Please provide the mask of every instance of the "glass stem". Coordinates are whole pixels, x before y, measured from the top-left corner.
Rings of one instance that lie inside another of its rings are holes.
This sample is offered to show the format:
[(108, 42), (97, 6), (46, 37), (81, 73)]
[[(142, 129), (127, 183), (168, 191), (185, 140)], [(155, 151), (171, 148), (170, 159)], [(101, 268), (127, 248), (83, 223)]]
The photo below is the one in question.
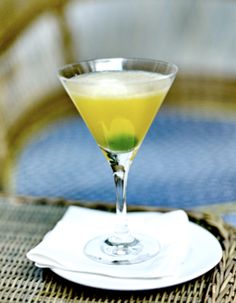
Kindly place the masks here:
[[(122, 237), (122, 238), (126, 237), (127, 234), (129, 234), (129, 231), (127, 219), (127, 211), (126, 194), (127, 178), (128, 172), (126, 171), (125, 170), (123, 166), (119, 166), (117, 171), (114, 171), (113, 173), (116, 191), (116, 198), (117, 196), (116, 205), (116, 212), (118, 221), (115, 230), (116, 235)], [(122, 243), (124, 240), (123, 238)]]
[(123, 244), (123, 245), (131, 243), (134, 241), (134, 237), (130, 233), (128, 225), (127, 214), (126, 191), (127, 182), (128, 174), (131, 163), (133, 152), (128, 153), (114, 154), (109, 154), (109, 160), (111, 167), (113, 171), (113, 175), (115, 184), (116, 194), (116, 217), (117, 223), (113, 235), (109, 238), (109, 242), (115, 245)]

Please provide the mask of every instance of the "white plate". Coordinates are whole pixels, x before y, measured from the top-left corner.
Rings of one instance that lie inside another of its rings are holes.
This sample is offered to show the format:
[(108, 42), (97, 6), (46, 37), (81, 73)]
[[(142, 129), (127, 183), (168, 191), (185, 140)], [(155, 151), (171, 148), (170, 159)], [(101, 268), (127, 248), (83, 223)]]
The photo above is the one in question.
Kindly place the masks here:
[(181, 272), (178, 276), (175, 276), (159, 278), (141, 279), (142, 278), (133, 279), (116, 278), (93, 274), (88, 274), (68, 271), (57, 269), (52, 269), (56, 274), (70, 281), (84, 285), (103, 289), (116, 290), (143, 290), (154, 289), (176, 285), (193, 279), (205, 273), (218, 264), (222, 257), (222, 249), (218, 241), (210, 232), (198, 225), (190, 222), (190, 235), (191, 239), (190, 244), (190, 251), (182, 267)]

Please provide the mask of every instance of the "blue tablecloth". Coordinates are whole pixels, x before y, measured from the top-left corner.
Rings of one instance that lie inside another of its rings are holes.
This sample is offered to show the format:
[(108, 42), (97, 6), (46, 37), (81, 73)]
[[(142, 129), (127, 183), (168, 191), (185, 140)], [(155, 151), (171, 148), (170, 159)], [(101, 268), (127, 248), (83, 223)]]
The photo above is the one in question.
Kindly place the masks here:
[[(132, 166), (129, 174), (127, 199), (130, 204), (152, 205), (166, 207), (190, 208), (215, 203), (223, 203), (227, 201), (236, 201), (236, 120), (221, 120), (214, 118), (199, 117), (163, 110), (157, 117), (144, 141)], [(115, 193), (111, 170), (105, 159), (80, 117), (71, 117), (53, 123), (31, 139), (21, 152), (10, 174), (11, 181), (15, 186), (15, 193), (26, 195), (54, 196), (68, 199), (97, 200), (111, 202), (115, 200)]]

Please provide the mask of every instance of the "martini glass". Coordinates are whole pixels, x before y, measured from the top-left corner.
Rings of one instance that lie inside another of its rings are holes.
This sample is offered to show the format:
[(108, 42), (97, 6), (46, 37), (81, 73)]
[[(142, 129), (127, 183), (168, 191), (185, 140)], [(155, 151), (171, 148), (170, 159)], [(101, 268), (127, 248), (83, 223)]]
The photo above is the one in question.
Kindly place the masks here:
[(157, 255), (160, 250), (159, 242), (147, 235), (131, 233), (128, 226), (127, 217), (126, 191), (127, 179), (130, 166), (133, 160), (173, 81), (177, 72), (177, 67), (173, 64), (161, 61), (145, 59), (110, 58), (86, 61), (82, 61), (77, 63), (64, 66), (58, 72), (59, 78), (74, 104), (110, 165), (113, 172), (116, 192), (116, 223), (114, 227), (114, 232), (110, 235), (101, 235), (89, 241), (84, 248), (85, 254), (94, 260), (108, 264), (131, 264), (145, 261)]

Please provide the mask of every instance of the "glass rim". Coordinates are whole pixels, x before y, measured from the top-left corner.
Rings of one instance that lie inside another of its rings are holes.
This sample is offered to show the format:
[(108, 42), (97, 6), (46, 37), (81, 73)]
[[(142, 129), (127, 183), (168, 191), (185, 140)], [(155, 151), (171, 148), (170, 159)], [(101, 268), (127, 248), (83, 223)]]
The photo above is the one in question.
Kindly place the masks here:
[[(63, 65), (62, 67), (58, 68), (57, 73), (60, 80), (68, 81), (73, 82), (77, 80), (73, 78), (76, 75), (86, 74), (94, 72), (101, 72), (124, 71), (124, 70), (131, 71), (142, 71), (147, 72), (158, 73), (159, 72), (145, 70), (145, 69), (119, 69), (115, 68), (111, 69), (109, 68), (101, 70), (91, 70), (87, 72), (81, 73), (76, 73), (71, 77), (67, 77), (61, 73), (65, 72), (64, 71), (75, 68), (77, 66), (88, 65), (92, 63), (96, 64), (109, 62), (113, 61), (118, 63), (127, 62), (142, 62), (148, 64), (152, 63), (156, 65), (160, 65), (168, 67), (172, 70), (166, 74), (159, 73), (164, 77), (158, 79), (154, 79), (146, 81), (144, 81), (150, 83), (151, 82), (161, 81), (161, 80), (174, 78), (178, 71), (177, 65), (171, 62), (166, 61), (162, 60), (147, 58), (142, 58), (122, 57), (110, 57), (106, 58), (99, 58), (83, 60), (79, 60), (75, 62)], [(143, 82), (143, 81), (137, 80), (129, 81), (129, 84)], [(95, 83), (92, 81), (86, 83), (86, 85), (92, 85)]]

